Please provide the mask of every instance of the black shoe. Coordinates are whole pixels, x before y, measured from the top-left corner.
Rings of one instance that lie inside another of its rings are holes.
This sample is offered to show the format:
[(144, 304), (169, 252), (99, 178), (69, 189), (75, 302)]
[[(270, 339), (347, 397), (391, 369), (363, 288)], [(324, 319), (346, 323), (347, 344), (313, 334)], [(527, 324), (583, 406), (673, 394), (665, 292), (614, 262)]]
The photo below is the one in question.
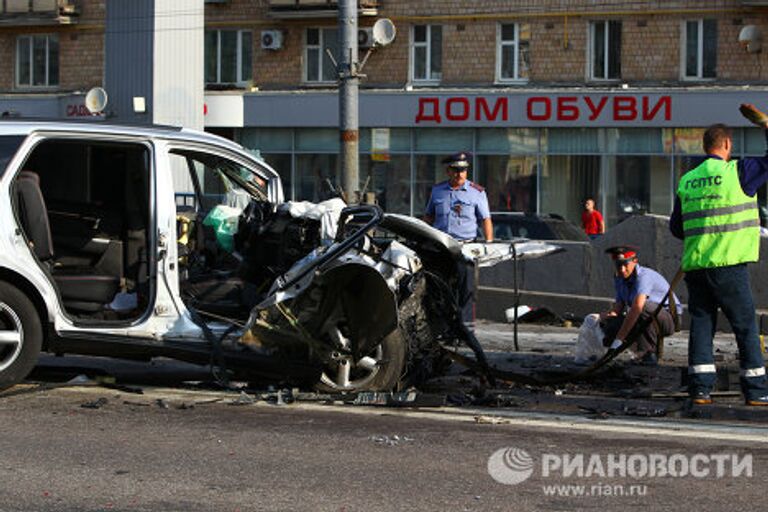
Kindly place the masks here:
[(749, 406), (768, 406), (768, 396), (760, 396), (762, 397), (748, 398), (746, 400), (746, 405)]
[[(698, 392), (691, 395), (692, 404), (697, 405), (711, 405), (713, 402), (710, 393)], [(766, 397), (767, 400), (765, 405), (768, 405), (768, 397)]]

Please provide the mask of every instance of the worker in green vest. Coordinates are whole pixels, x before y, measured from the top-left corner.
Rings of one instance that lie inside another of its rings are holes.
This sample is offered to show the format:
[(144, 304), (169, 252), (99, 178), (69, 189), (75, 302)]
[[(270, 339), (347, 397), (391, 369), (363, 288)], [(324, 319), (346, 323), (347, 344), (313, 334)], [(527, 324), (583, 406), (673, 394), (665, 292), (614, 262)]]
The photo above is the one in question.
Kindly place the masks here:
[[(747, 266), (759, 259), (760, 229), (756, 191), (768, 181), (768, 156), (731, 160), (733, 143), (731, 130), (726, 125), (718, 124), (706, 129), (703, 138), (703, 146), (707, 156), (702, 163), (681, 177), (670, 222), (671, 233), (684, 241), (682, 265), (688, 290), (688, 309), (691, 320), (688, 357), (689, 393), (695, 405), (712, 404), (711, 393), (717, 377), (713, 354), (713, 336), (715, 332), (718, 308), (722, 310), (732, 327), (739, 349), (742, 391), (748, 406), (768, 406), (768, 390)], [(742, 105), (741, 111), (749, 120), (765, 129), (768, 124), (768, 117), (751, 105)]]

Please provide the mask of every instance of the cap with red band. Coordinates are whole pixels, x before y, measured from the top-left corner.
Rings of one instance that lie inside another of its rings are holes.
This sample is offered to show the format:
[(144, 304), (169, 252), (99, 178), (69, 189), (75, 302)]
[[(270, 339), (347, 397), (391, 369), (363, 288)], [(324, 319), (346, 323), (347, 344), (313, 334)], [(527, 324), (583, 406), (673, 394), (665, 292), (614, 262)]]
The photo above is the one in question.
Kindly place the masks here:
[(628, 261), (633, 259), (637, 257), (637, 248), (630, 246), (613, 246), (615, 247), (608, 248), (605, 252), (609, 254), (613, 260), (618, 261)]

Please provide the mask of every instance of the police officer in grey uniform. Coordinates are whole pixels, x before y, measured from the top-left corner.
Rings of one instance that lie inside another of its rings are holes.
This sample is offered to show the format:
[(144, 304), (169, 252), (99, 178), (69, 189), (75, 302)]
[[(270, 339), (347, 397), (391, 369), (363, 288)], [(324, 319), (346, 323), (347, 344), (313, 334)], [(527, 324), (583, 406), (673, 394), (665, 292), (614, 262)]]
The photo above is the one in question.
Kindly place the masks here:
[[(485, 240), (489, 242), (493, 240), (493, 229), (487, 197), (483, 187), (468, 180), (467, 175), (470, 168), (471, 155), (466, 152), (459, 152), (444, 159), (448, 180), (434, 185), (425, 210), (424, 220), (438, 229), (445, 232), (460, 241), (471, 241), (477, 237), (478, 226), (482, 230)], [(473, 272), (466, 265), (458, 265), (460, 287), (458, 301), (462, 311), (462, 317), (465, 322), (471, 322), (474, 317), (474, 293)]]

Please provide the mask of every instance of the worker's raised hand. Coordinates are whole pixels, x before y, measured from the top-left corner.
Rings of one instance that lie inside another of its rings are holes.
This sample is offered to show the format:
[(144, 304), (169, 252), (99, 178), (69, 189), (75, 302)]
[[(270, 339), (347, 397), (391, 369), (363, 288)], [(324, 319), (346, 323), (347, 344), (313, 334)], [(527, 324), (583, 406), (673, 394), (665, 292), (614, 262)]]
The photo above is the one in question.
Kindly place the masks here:
[(765, 128), (768, 126), (768, 115), (764, 113), (751, 104), (741, 104), (739, 108), (740, 111), (743, 116), (752, 123), (758, 126)]

